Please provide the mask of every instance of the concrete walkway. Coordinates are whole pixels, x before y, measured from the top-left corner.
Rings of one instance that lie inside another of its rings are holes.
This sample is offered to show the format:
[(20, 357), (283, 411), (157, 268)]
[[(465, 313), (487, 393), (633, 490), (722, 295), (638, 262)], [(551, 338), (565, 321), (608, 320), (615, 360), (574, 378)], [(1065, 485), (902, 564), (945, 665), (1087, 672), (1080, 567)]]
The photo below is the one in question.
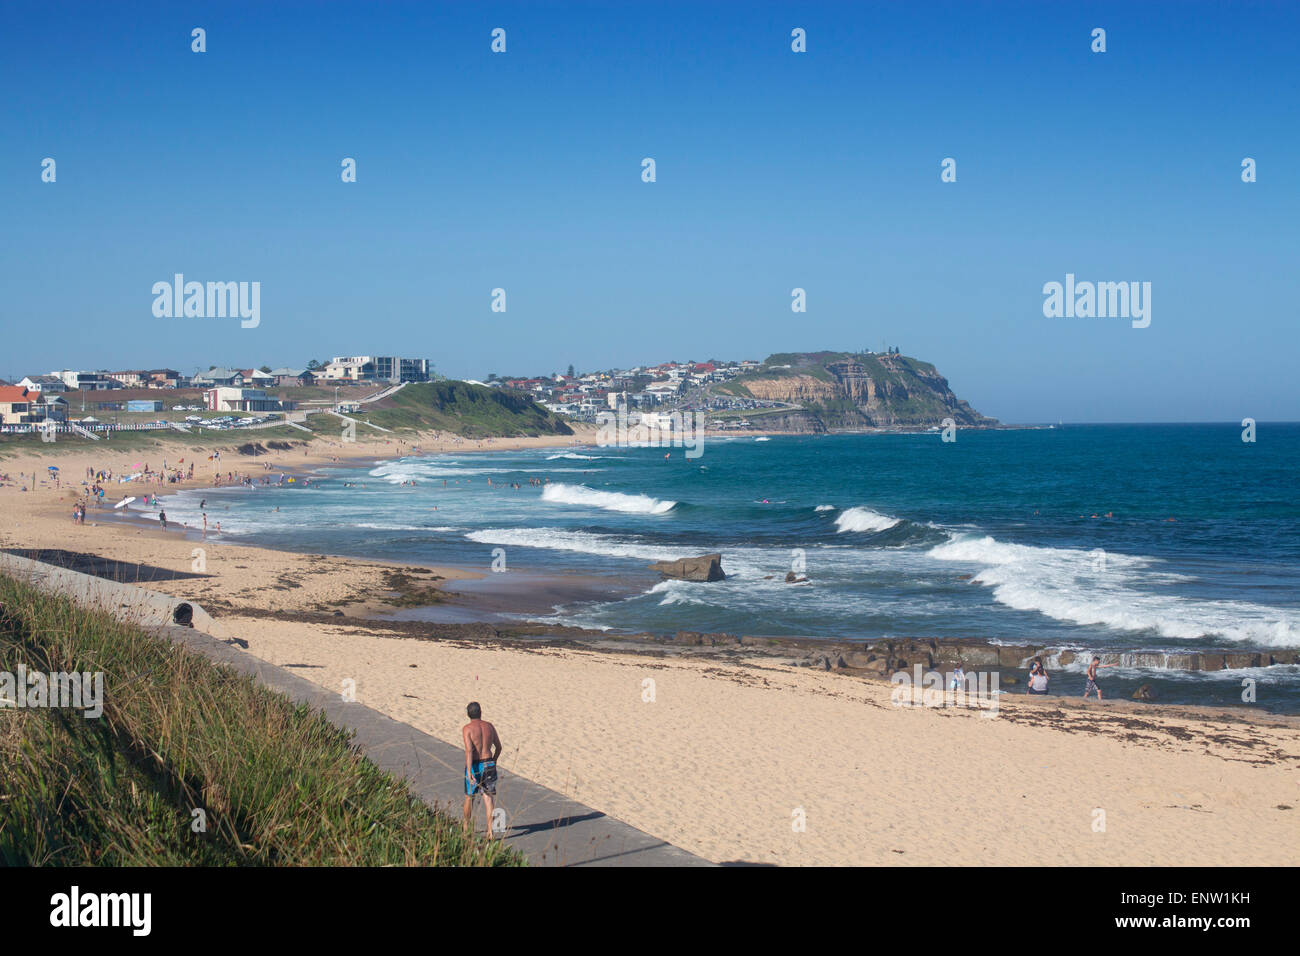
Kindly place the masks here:
[[(354, 742), (376, 766), (406, 781), (414, 793), (430, 805), (459, 817), (463, 798), (464, 755), (461, 749), (326, 689), (282, 668), (265, 662), (220, 638), (220, 625), (192, 601), (194, 628), (172, 626), (172, 611), (181, 599), (130, 584), (123, 584), (0, 551), (0, 572), (70, 597), (79, 604), (99, 608), (162, 635), (218, 663), (225, 664), (299, 703), (320, 709), (335, 725), (356, 732)], [(500, 774), (497, 803), (506, 813), (505, 843), (524, 854), (534, 866), (709, 866), (709, 862), (573, 800), (503, 769)], [(484, 827), (482, 801), (476, 801), (477, 824)]]

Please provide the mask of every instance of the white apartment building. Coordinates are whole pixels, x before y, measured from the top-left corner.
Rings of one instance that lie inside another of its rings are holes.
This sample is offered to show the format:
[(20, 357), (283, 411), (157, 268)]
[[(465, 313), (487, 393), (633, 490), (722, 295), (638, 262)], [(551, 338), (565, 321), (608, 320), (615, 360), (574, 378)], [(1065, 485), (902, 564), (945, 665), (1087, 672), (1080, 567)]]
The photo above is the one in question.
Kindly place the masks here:
[(336, 356), (318, 372), (318, 379), (328, 382), (350, 381), (355, 382), (370, 381), (395, 383), (428, 381), (430, 374), (430, 363), (428, 359), (405, 358), (393, 356)]

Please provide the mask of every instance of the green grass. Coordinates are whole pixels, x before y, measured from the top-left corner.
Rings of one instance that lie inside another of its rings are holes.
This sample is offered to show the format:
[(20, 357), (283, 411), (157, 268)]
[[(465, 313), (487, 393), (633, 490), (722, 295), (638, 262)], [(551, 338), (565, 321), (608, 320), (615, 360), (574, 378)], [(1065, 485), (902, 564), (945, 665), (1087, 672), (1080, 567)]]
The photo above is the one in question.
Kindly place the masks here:
[[(0, 670), (83, 671), (104, 672), (104, 712), (100, 719), (86, 719), (79, 710), (0, 708), (0, 865), (358, 865), (523, 866), (521, 856), (462, 828), (459, 821), (431, 809), (412, 795), (404, 783), (379, 770), (352, 745), (348, 735), (315, 712), (166, 640), (0, 575)], [(206, 833), (191, 832), (192, 808), (206, 811)]]
[(559, 417), (540, 406), (529, 396), (513, 391), (490, 388), (457, 381), (440, 381), (408, 385), (388, 398), (367, 406), (354, 416), (358, 421), (367, 422), (398, 431), (434, 430), (447, 431), (469, 438), (504, 437), (573, 434), (572, 429)]

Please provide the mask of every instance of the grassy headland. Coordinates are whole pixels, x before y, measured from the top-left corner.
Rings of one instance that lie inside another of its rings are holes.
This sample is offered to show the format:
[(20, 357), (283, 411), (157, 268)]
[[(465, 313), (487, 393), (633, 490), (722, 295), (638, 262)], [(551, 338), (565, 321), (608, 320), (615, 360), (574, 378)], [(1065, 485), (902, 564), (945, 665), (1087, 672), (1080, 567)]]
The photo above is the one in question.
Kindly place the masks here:
[(546, 410), (526, 394), (481, 386), (459, 381), (439, 381), (408, 385), (390, 396), (364, 407), (364, 411), (353, 416), (359, 420), (397, 431), (446, 431), (469, 438), (508, 437), (573, 434), (572, 429), (558, 416)]

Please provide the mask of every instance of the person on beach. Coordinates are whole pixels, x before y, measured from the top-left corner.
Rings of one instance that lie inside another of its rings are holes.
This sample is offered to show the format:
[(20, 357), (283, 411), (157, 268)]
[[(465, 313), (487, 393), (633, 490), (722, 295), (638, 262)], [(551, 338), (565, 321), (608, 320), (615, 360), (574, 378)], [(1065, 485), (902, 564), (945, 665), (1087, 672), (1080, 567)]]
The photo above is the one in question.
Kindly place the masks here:
[(1035, 657), (1031, 667), (1027, 688), (1027, 693), (1031, 694), (1046, 695), (1050, 678), (1045, 669), (1041, 657)]
[(165, 531), (167, 530), (167, 520), (166, 515), (164, 510), (160, 510), (159, 517), (160, 522), (162, 530)]
[(496, 792), (497, 777), (496, 762), (502, 750), (501, 742), (494, 725), (481, 719), (481, 708), (479, 702), (469, 702), (466, 711), (470, 721), (462, 729), (466, 762), (464, 816), (464, 826), (471, 829), (474, 795), (482, 793), (487, 817), (487, 833), (491, 838), (493, 830), (494, 799)]
[(1101, 664), (1099, 657), (1094, 656), (1089, 666), (1087, 673), (1087, 681), (1084, 694), (1082, 699), (1087, 700), (1089, 694), (1095, 691), (1099, 702), (1102, 700), (1102, 693), (1096, 681), (1098, 668), (1113, 667), (1118, 665), (1112, 664)]

